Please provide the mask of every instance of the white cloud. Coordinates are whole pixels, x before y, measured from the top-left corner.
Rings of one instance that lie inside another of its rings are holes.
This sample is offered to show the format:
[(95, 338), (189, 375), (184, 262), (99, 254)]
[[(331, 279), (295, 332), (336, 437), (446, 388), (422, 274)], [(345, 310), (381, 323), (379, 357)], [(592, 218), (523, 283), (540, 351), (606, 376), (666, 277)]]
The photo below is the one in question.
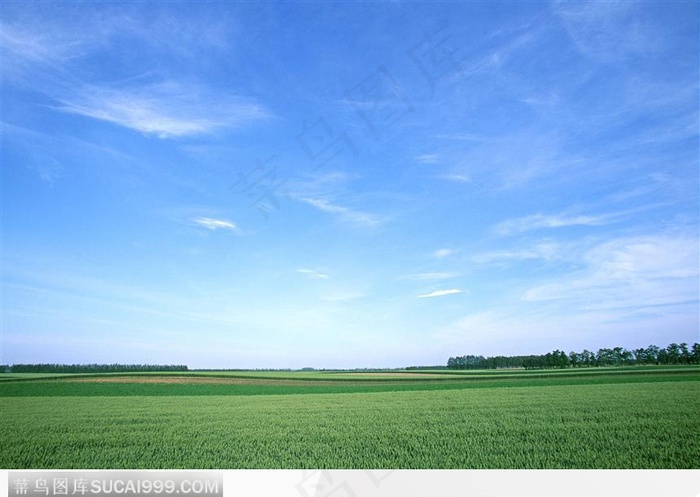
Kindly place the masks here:
[(592, 216), (581, 215), (577, 216), (551, 215), (536, 214), (529, 216), (507, 220), (497, 224), (494, 229), (499, 235), (506, 235), (544, 228), (556, 228), (572, 226), (599, 226), (612, 223), (615, 216), (608, 215)]
[(177, 137), (211, 132), (219, 128), (234, 126), (264, 118), (267, 114), (263, 107), (254, 102), (218, 95), (196, 85), (172, 82), (137, 88), (109, 88), (91, 85), (87, 85), (77, 90), (72, 90), (58, 99), (63, 103), (58, 109), (67, 112), (77, 114), (112, 123), (147, 134), (152, 134), (162, 138)]
[(329, 275), (321, 271), (313, 269), (307, 268), (301, 268), (296, 270), (299, 273), (309, 277), (313, 279), (328, 279)]
[(408, 276), (413, 279), (422, 280), (441, 280), (454, 278), (459, 275), (455, 273), (443, 272), (430, 272), (426, 273), (419, 273)]
[(227, 220), (218, 219), (206, 217), (199, 217), (191, 220), (198, 225), (208, 229), (214, 231), (218, 229), (224, 229), (234, 231), (238, 231), (238, 227), (233, 223)]
[(454, 249), (444, 248), (443, 249), (439, 249), (434, 252), (433, 255), (438, 258), (443, 258), (451, 255), (455, 253)]
[(524, 293), (523, 300), (533, 302), (561, 302), (581, 309), (634, 309), (661, 306), (685, 305), (689, 302), (697, 302), (699, 295), (698, 287), (699, 263), (698, 239), (659, 235), (643, 237), (621, 238), (594, 246), (583, 254), (582, 261), (585, 265), (584, 269), (565, 275), (561, 275), (555, 280), (532, 287)]
[(33, 32), (26, 28), (21, 28), (15, 25), (3, 22), (0, 31), (0, 43), (6, 56), (11, 55), (34, 62), (47, 62), (61, 59), (67, 49), (70, 45), (66, 43), (60, 43), (58, 39), (48, 40), (46, 33), (41, 34), (37, 32)]
[(498, 250), (476, 254), (470, 258), (472, 261), (478, 263), (489, 263), (510, 260), (520, 260), (539, 259), (548, 261), (557, 259), (561, 257), (562, 249), (560, 245), (556, 243), (546, 242), (541, 242), (532, 247), (519, 250)]
[(652, 30), (651, 25), (643, 21), (645, 17), (638, 15), (639, 4), (635, 2), (613, 1), (590, 1), (576, 2), (558, 1), (551, 4), (555, 14), (559, 17), (572, 41), (581, 54), (591, 59), (604, 62), (612, 62), (617, 61), (630, 54), (644, 54), (658, 51), (660, 36)]
[(623, 346), (631, 348), (653, 344), (664, 346), (672, 341), (692, 341), (692, 334), (686, 330), (697, 328), (697, 312), (694, 317), (690, 308), (659, 311), (655, 314), (627, 316), (627, 319), (620, 319), (619, 313), (608, 310), (589, 311), (572, 313), (568, 311), (547, 311), (540, 308), (516, 309), (507, 306), (465, 316), (436, 333), (436, 340), (447, 349), (460, 350), (484, 355), (543, 354), (556, 348), (568, 351), (595, 350), (601, 347)]
[(472, 178), (468, 174), (458, 173), (449, 173), (438, 176), (439, 179), (441, 179), (458, 183), (472, 183)]
[(438, 162), (439, 156), (436, 154), (423, 154), (421, 155), (416, 157), (415, 160), (420, 163), (423, 164), (434, 164)]
[(449, 295), (463, 293), (463, 291), (458, 289), (447, 289), (443, 290), (439, 290), (425, 294), (417, 296), (417, 298), (431, 298)]
[(354, 224), (370, 227), (376, 226), (381, 223), (379, 217), (373, 214), (354, 210), (346, 207), (334, 204), (324, 199), (310, 198), (302, 198), (299, 200), (324, 212), (336, 215), (344, 221), (350, 222)]
[[(146, 53), (149, 49), (177, 51), (183, 56), (196, 57), (217, 49), (226, 50), (231, 23), (210, 15), (181, 17), (163, 12), (135, 16), (127, 9), (107, 6), (99, 9), (87, 8), (41, 15), (9, 13), (0, 30), (0, 43), (5, 57), (3, 70), (12, 81), (37, 91), (56, 101), (55, 109), (116, 124), (146, 134), (164, 138), (209, 133), (222, 128), (239, 126), (267, 117), (269, 112), (257, 102), (203, 86), (195, 81), (151, 80), (148, 84), (110, 85), (93, 84), (86, 79), (82, 64), (94, 65), (92, 61), (108, 57), (126, 39), (143, 47)], [(152, 67), (134, 65), (134, 74), (125, 81), (142, 81), (151, 74)]]
[(454, 134), (441, 134), (436, 136), (436, 138), (454, 141), (482, 142), (487, 141), (485, 137), (477, 134), (471, 133), (458, 133)]
[(338, 303), (348, 302), (360, 299), (365, 297), (366, 293), (350, 289), (346, 290), (340, 289), (335, 289), (321, 295), (320, 300), (325, 302)]

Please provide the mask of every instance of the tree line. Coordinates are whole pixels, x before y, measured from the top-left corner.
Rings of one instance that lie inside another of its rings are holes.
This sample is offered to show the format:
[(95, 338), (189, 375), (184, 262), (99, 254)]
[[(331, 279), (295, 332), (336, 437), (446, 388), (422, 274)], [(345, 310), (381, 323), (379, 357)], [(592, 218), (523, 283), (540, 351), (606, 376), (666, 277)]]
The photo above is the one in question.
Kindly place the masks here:
[(664, 348), (653, 345), (643, 348), (628, 350), (622, 347), (602, 348), (595, 352), (587, 350), (567, 353), (558, 349), (542, 355), (508, 356), (501, 356), (489, 357), (470, 355), (450, 357), (447, 363), (447, 368), (461, 370), (514, 368), (537, 369), (580, 367), (620, 366), (625, 365), (659, 365), (700, 364), (700, 344), (694, 343), (692, 347), (685, 343), (672, 343)]
[(158, 372), (181, 371), (188, 371), (187, 365), (160, 365), (138, 364), (73, 364), (69, 365), (61, 364), (15, 364), (10, 366), (5, 365), (0, 367), (0, 372), (13, 373), (105, 373), (128, 372)]

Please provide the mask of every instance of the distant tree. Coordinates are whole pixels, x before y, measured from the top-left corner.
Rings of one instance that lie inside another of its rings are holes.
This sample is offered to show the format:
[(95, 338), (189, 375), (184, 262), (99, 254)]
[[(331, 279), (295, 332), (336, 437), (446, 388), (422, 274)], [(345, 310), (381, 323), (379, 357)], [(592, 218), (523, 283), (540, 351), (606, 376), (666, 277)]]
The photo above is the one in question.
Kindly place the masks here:
[(186, 371), (189, 369), (184, 365), (128, 365), (112, 364), (108, 365), (92, 364), (85, 365), (75, 364), (71, 365), (57, 364), (15, 364), (10, 367), (10, 372), (17, 373), (94, 373), (117, 372), (154, 372), (177, 371)]
[(700, 343), (694, 343), (691, 350), (691, 362), (694, 364), (700, 364)]
[(573, 351), (572, 350), (569, 354), (569, 362), (572, 367), (579, 367), (580, 365), (580, 354), (577, 353)]
[(675, 343), (670, 343), (666, 349), (667, 357), (668, 364), (678, 364), (681, 359), (681, 348), (679, 344)]
[(546, 359), (544, 355), (533, 355), (525, 358), (522, 362), (525, 369), (541, 369), (546, 367)]
[(700, 344), (694, 343), (690, 348), (687, 343), (672, 343), (664, 348), (653, 345), (631, 351), (622, 347), (600, 348), (596, 354), (586, 349), (579, 353), (572, 351), (568, 354), (558, 349), (543, 355), (517, 356), (499, 356), (487, 357), (471, 355), (450, 357), (447, 362), (447, 369), (485, 369), (518, 368), (533, 369), (579, 367), (610, 366), (641, 364), (700, 364)]
[[(626, 349), (622, 348), (620, 352), (619, 353), (619, 357), (622, 363), (622, 364), (629, 365), (634, 363), (633, 355), (632, 352)], [(616, 346), (616, 350), (621, 348), (617, 347)]]
[(597, 365), (602, 366), (609, 366), (615, 364), (615, 353), (612, 349), (606, 348), (602, 348), (597, 351), (596, 358)]
[(586, 349), (585, 349), (581, 352), (580, 357), (581, 355), (580, 360), (582, 364), (588, 367), (595, 366), (595, 354), (592, 352)]
[(556, 359), (556, 367), (561, 368), (565, 368), (569, 366), (569, 358), (567, 354), (563, 351), (557, 349), (553, 353)]
[(463, 370), (472, 369), (484, 369), (487, 367), (485, 358), (482, 356), (467, 355), (465, 356), (461, 356), (448, 359), (448, 368), (453, 369), (459, 369)]
[(654, 345), (649, 345), (646, 349), (647, 359), (649, 364), (660, 364), (661, 357), (660, 359), (661, 350), (658, 346)]
[(635, 349), (632, 351), (634, 362), (637, 364), (648, 364), (649, 362), (648, 353), (647, 355), (646, 349), (642, 348), (637, 348), (639, 349)]

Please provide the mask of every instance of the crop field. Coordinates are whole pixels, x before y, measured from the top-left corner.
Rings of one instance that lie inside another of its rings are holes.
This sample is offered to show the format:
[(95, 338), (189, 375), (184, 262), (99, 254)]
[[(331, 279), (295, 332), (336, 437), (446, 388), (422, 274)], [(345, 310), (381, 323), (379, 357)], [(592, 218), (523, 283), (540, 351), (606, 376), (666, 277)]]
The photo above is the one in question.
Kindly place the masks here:
[(8, 468), (464, 468), (700, 468), (700, 368), (689, 366), (552, 371), (486, 372), (409, 371), (405, 372), (222, 372), (47, 375), (6, 377), (0, 383), (0, 467)]

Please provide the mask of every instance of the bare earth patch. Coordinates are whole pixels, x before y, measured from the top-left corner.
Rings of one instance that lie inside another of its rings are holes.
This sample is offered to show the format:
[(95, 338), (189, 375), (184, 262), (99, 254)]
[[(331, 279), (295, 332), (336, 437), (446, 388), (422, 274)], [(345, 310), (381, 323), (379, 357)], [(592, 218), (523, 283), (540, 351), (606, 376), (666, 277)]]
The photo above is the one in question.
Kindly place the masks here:
[(344, 377), (362, 377), (383, 378), (387, 377), (408, 378), (439, 378), (443, 377), (443, 375), (431, 373), (408, 373), (390, 372), (384, 373), (362, 372), (353, 372), (351, 373), (340, 373), (338, 376), (342, 375)]

